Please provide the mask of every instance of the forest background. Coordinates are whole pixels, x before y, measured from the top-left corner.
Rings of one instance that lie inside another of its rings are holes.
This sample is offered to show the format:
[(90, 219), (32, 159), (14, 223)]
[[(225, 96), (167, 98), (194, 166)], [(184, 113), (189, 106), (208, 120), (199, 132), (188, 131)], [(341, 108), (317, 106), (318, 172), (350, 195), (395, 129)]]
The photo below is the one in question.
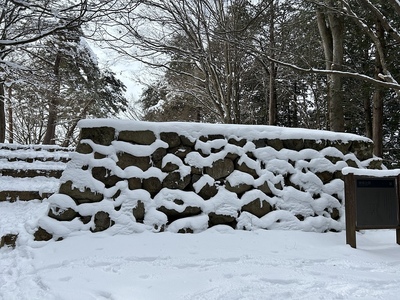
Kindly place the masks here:
[[(400, 77), (400, 0), (106, 0), (0, 0), (0, 142), (16, 142), (24, 144), (58, 144), (64, 146), (75, 145), (77, 137), (76, 123), (83, 118), (120, 116), (151, 121), (186, 121), (237, 124), (265, 124), (349, 132), (369, 137), (374, 141), (374, 154), (384, 158), (385, 165), (390, 168), (400, 167), (400, 85), (397, 81)], [(140, 62), (152, 71), (151, 81), (143, 80), (144, 89), (139, 99), (127, 99), (125, 85), (111, 70), (100, 65), (90, 46), (94, 45), (109, 53), (116, 53), (125, 61)]]

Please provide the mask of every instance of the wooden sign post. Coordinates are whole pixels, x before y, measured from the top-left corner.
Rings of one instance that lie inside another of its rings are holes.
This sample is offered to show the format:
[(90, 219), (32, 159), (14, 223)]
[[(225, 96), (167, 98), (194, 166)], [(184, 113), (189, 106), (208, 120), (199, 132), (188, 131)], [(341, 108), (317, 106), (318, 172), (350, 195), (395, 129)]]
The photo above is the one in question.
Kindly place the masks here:
[(345, 174), (345, 202), (346, 224), (346, 243), (356, 249), (356, 230), (379, 229), (396, 229), (396, 236), (397, 244), (400, 244), (400, 175), (394, 176), (377, 176), (375, 172), (373, 176), (367, 175), (356, 175), (352, 173)]

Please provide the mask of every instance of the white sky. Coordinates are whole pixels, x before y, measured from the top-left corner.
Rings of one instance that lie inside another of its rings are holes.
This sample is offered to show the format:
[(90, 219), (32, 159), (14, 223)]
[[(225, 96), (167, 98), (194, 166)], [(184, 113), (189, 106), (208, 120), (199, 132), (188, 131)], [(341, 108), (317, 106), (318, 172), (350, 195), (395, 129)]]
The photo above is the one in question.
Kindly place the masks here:
[(148, 75), (144, 65), (141, 63), (132, 59), (122, 58), (116, 53), (110, 50), (103, 50), (97, 45), (90, 41), (88, 41), (93, 51), (96, 55), (98, 59), (101, 68), (109, 68), (116, 74), (117, 78), (121, 80), (127, 87), (126, 96), (128, 100), (137, 100), (141, 96), (142, 90), (145, 86), (141, 81), (145, 82)]

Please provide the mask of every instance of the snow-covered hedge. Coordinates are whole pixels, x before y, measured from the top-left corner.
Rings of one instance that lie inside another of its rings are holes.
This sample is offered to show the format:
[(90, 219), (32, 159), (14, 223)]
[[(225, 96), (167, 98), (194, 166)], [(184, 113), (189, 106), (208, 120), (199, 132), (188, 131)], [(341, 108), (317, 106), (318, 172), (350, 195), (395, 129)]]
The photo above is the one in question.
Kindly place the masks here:
[(323, 232), (329, 230), (341, 231), (344, 227), (343, 212), (344, 185), (341, 170), (346, 167), (365, 168), (381, 168), (381, 160), (372, 155), (372, 140), (355, 135), (322, 131), (265, 126), (200, 124), (196, 123), (155, 123), (102, 119), (98, 120), (84, 120), (80, 122), (81, 138), (77, 149), (62, 176), (59, 192), (49, 198), (49, 214), (39, 220), (39, 230), (35, 233), (36, 239), (60, 238), (78, 230), (121, 232), (139, 232), (145, 230), (183, 232), (198, 232), (215, 225), (225, 224), (238, 229), (250, 230), (254, 228), (277, 229), (296, 229)]

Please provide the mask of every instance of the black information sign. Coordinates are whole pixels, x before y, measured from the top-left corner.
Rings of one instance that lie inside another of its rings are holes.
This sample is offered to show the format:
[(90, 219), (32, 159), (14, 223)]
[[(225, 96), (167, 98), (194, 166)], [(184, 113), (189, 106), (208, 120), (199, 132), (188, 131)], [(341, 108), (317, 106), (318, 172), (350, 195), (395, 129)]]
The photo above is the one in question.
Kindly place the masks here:
[(357, 228), (395, 228), (400, 225), (399, 218), (399, 202), (397, 192), (396, 178), (368, 178), (356, 178), (356, 224)]
[(346, 226), (346, 243), (356, 249), (356, 230), (379, 229), (396, 229), (396, 241), (400, 246), (400, 175), (391, 176), (387, 176), (387, 173), (383, 171), (381, 173), (374, 170), (374, 174), (370, 176), (357, 175), (352, 173), (345, 174), (344, 180), (345, 182), (345, 204)]

